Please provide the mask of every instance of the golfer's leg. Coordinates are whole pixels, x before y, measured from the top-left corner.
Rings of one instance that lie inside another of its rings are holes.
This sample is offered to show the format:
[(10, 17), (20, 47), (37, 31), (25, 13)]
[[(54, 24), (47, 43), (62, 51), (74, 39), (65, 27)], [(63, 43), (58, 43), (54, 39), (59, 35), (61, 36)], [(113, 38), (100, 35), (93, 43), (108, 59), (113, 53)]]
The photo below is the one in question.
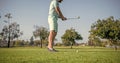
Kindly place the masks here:
[(53, 31), (50, 31), (48, 39), (48, 48), (53, 48), (53, 43), (52, 45), (53, 41), (53, 34), (54, 36)]
[(53, 35), (54, 34), (52, 45), (54, 46), (54, 41), (57, 34), (58, 33), (54, 31)]
[(52, 32), (51, 30), (48, 38), (49, 43), (48, 44), (48, 48), (53, 48), (54, 40), (57, 33), (57, 31), (56, 33), (53, 29)]
[(58, 18), (53, 17), (48, 19), (50, 29), (49, 38), (48, 36), (48, 40), (49, 44), (48, 42), (48, 48), (53, 48), (54, 40), (57, 33), (58, 28), (57, 19)]

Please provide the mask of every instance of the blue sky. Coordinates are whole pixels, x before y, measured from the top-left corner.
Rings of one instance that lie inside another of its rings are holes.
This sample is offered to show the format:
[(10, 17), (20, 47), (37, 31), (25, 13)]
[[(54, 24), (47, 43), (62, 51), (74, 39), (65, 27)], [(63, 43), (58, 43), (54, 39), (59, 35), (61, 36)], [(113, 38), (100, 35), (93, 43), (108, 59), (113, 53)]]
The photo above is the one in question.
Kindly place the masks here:
[[(93, 23), (99, 19), (103, 19), (107, 18), (111, 16), (114, 16), (115, 19), (119, 19), (120, 17), (120, 0), (64, 0), (60, 5), (60, 7), (65, 17), (73, 17), (80, 16), (80, 20), (68, 20), (64, 22), (65, 21), (58, 20), (59, 26), (59, 28), (58, 33), (56, 38), (57, 38), (60, 43), (60, 41), (61, 37), (64, 33), (66, 29), (70, 29), (72, 27), (82, 35), (83, 39), (83, 40), (79, 42), (87, 42), (89, 34), (90, 27), (92, 24)], [(3, 16), (7, 13), (11, 13), (13, 18), (12, 17), (11, 22), (18, 22), (16, 23), (20, 24), (21, 31), (25, 32), (24, 33), (24, 35), (20, 38), (27, 40), (29, 40), (32, 35), (32, 33), (35, 29), (34, 30), (34, 25), (43, 26), (47, 28), (49, 28), (48, 25), (48, 19), (47, 21), (49, 7), (50, 1), (51, 0), (0, 0), (0, 15), (2, 16), (0, 20), (0, 32), (4, 25), (7, 25), (3, 21), (7, 19)]]

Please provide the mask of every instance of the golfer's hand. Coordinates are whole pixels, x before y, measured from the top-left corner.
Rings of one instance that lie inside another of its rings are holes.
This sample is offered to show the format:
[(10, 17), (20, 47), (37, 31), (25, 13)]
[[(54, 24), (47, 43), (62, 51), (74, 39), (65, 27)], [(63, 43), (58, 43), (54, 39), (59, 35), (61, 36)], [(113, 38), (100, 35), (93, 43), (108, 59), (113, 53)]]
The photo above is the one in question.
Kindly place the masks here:
[(65, 17), (63, 17), (62, 20), (63, 21), (67, 20), (67, 18)]

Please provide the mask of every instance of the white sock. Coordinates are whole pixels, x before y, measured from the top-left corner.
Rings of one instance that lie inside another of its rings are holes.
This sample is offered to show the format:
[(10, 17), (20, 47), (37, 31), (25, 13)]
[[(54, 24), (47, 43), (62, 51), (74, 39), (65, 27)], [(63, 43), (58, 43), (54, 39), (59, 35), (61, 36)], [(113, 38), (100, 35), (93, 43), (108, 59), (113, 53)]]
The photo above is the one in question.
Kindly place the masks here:
[(53, 50), (53, 48), (51, 48), (47, 47), (51, 50)]

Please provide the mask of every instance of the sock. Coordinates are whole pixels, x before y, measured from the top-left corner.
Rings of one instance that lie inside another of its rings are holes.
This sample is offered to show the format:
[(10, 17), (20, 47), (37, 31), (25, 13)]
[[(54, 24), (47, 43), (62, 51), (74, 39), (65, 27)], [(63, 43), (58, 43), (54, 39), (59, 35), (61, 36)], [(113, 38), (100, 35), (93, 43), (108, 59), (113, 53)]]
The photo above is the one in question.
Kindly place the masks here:
[(48, 49), (53, 50), (53, 48), (49, 48), (48, 46)]

